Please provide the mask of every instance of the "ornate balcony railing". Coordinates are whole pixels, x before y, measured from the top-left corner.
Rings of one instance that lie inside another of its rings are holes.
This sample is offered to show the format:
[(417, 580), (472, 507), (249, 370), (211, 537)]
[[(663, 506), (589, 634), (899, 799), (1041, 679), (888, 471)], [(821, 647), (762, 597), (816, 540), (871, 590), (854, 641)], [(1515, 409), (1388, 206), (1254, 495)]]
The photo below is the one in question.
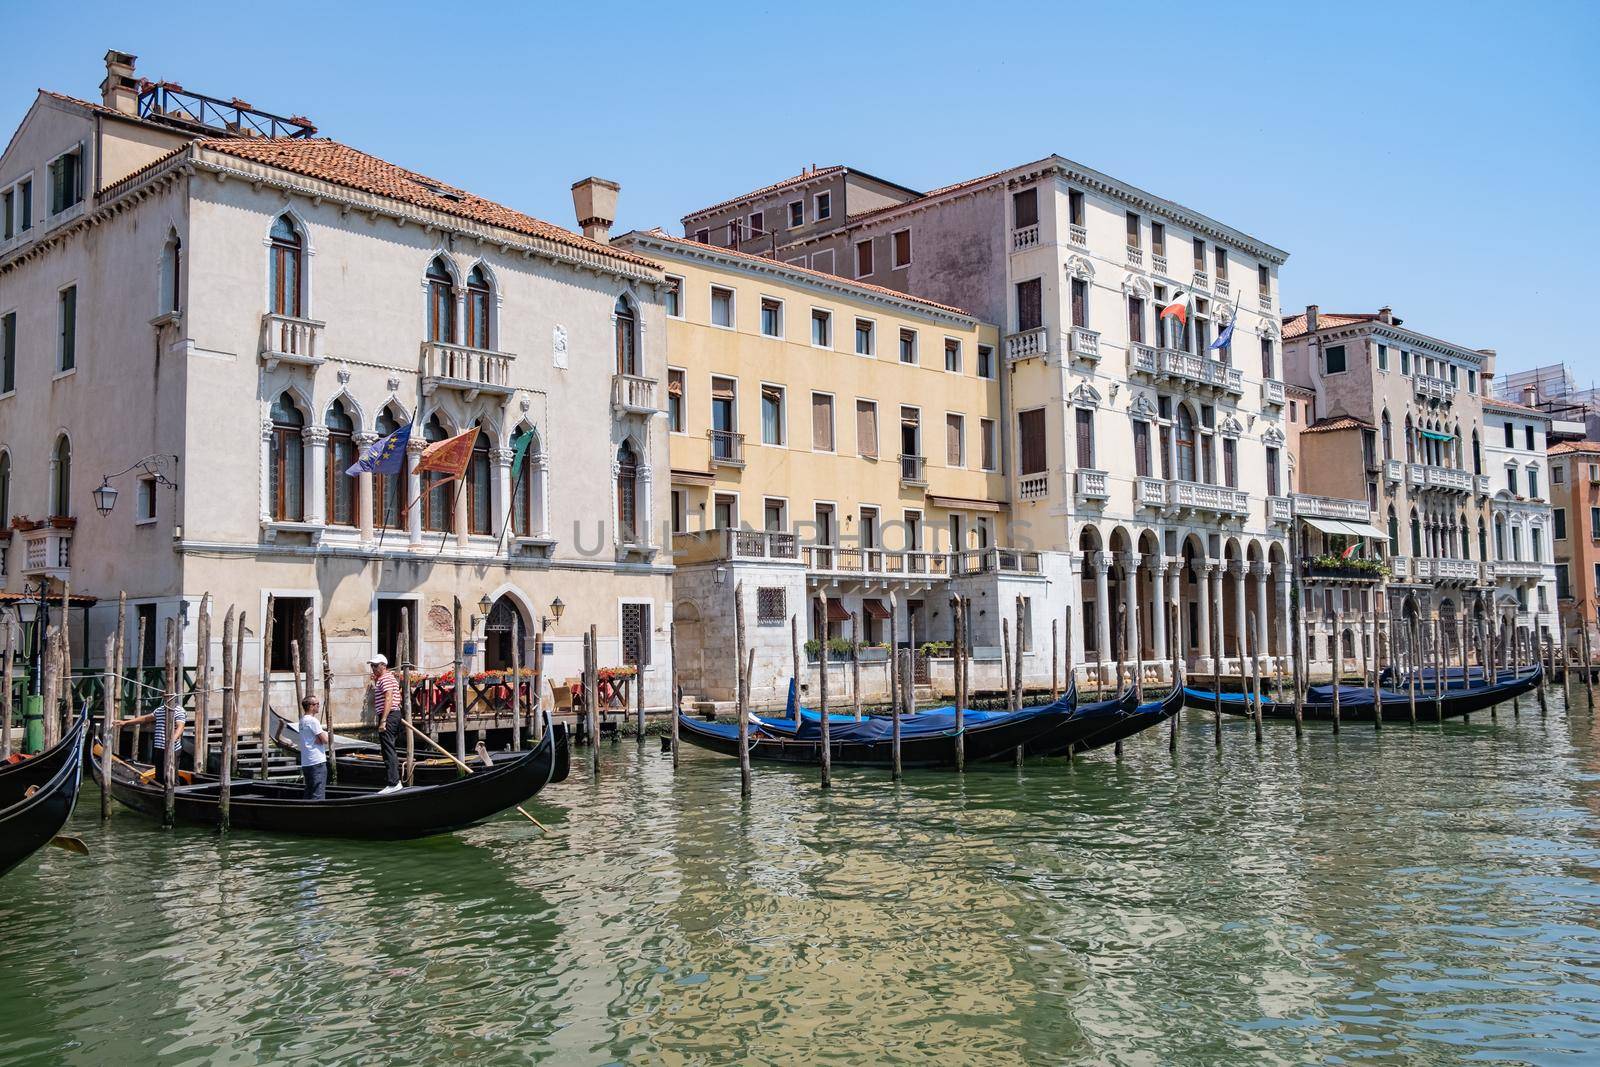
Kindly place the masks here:
[(1039, 552), (1000, 548), (961, 551), (951, 554), (950, 573), (956, 575), (969, 575), (987, 573), (1039, 573), (1041, 558)]
[(1541, 580), (1545, 574), (1544, 564), (1533, 561), (1509, 560), (1500, 560), (1487, 564), (1492, 577), (1497, 580), (1532, 581)]
[(321, 339), (325, 324), (318, 321), (269, 313), (262, 315), (259, 357), (270, 371), (281, 362), (314, 367), (324, 362), (321, 352)]
[(1072, 353), (1074, 357), (1087, 360), (1099, 360), (1099, 332), (1076, 326), (1072, 329), (1070, 340)]
[(1431, 577), (1435, 580), (1476, 582), (1480, 580), (1480, 570), (1478, 564), (1470, 560), (1448, 559), (1431, 559)]
[(1168, 276), (1168, 260), (1166, 255), (1161, 253), (1153, 253), (1151, 258), (1152, 260), (1152, 271), (1157, 274), (1163, 276)]
[(1128, 348), (1128, 373), (1140, 373), (1155, 377), (1159, 371), (1159, 362), (1156, 349), (1149, 345), (1135, 342), (1130, 344)]
[(1072, 244), (1080, 246), (1087, 246), (1087, 232), (1084, 226), (1077, 224), (1069, 224), (1069, 240)]
[(941, 552), (905, 551), (829, 546), (808, 546), (803, 549), (810, 570), (821, 572), (893, 577), (912, 576), (944, 578), (949, 576), (952, 560), (950, 554)]
[(613, 377), (612, 404), (615, 409), (626, 413), (652, 415), (661, 410), (657, 404), (658, 384), (656, 379), (616, 373)]
[(1020, 499), (1024, 501), (1040, 499), (1048, 494), (1049, 476), (1043, 473), (1020, 476), (1018, 482), (1018, 494)]
[(1301, 517), (1306, 517), (1367, 522), (1371, 515), (1366, 501), (1296, 493), (1292, 498), (1294, 514)]
[(1192, 273), (1191, 284), (1193, 288), (1201, 290), (1206, 290), (1210, 289), (1210, 278), (1208, 273), (1202, 270), (1196, 270)]
[(1258, 293), (1258, 305), (1261, 311), (1267, 313), (1271, 313), (1273, 309), (1273, 303), (1270, 294), (1266, 293)]
[(1285, 385), (1282, 381), (1267, 379), (1262, 382), (1262, 400), (1264, 404), (1280, 407), (1284, 406), (1286, 402)]
[(1162, 479), (1150, 476), (1140, 476), (1136, 479), (1135, 488), (1136, 501), (1139, 506), (1149, 507), (1164, 508), (1168, 501), (1167, 482)]
[(1143, 266), (1143, 249), (1134, 245), (1127, 245), (1125, 250), (1126, 254), (1126, 261), (1128, 266), (1139, 268)]
[(1214, 292), (1220, 298), (1230, 296), (1231, 285), (1228, 279), (1219, 277), (1216, 281), (1214, 288)]
[(716, 430), (707, 430), (710, 443), (710, 462), (713, 467), (722, 467), (741, 468), (745, 466), (744, 447), (744, 434), (732, 431)]
[(1012, 250), (1017, 251), (1037, 246), (1040, 239), (1040, 227), (1035, 224), (1030, 226), (1014, 229), (1012, 235)]
[(1396, 459), (1389, 459), (1384, 462), (1384, 475), (1387, 482), (1398, 483), (1405, 479), (1405, 465), (1403, 461)]
[(1287, 523), (1293, 520), (1295, 510), (1293, 501), (1287, 497), (1267, 497), (1268, 521), (1274, 523)]
[(1221, 362), (1190, 353), (1172, 349), (1163, 349), (1160, 354), (1160, 372), (1162, 376), (1216, 389), (1236, 395), (1243, 395), (1243, 376), (1242, 371)]
[(22, 557), (21, 574), (25, 577), (43, 577), (65, 581), (71, 577), (71, 553), (72, 529), (45, 526), (35, 530), (17, 531), (22, 540)]
[(1414, 389), (1417, 396), (1425, 400), (1433, 400), (1447, 403), (1452, 400), (1457, 390), (1457, 386), (1446, 379), (1418, 373), (1414, 377)]
[(1414, 463), (1409, 465), (1410, 480), (1411, 486), (1431, 490), (1468, 493), (1473, 491), (1473, 477), (1468, 471), (1431, 465)]
[(1008, 335), (1005, 342), (1007, 358), (1012, 361), (1036, 357), (1045, 357), (1048, 353), (1048, 334), (1044, 326)]
[(509, 354), (438, 341), (424, 341), (421, 345), (421, 374), (424, 395), (431, 395), (440, 388), (463, 392), (469, 402), (481, 394), (508, 396), (514, 391), (510, 378), (510, 367), (515, 357)]
[(1227, 515), (1245, 515), (1248, 510), (1248, 496), (1245, 491), (1231, 488), (1187, 481), (1172, 481), (1170, 485), (1172, 506)]
[(1490, 476), (1485, 474), (1478, 474), (1473, 476), (1474, 480), (1474, 489), (1477, 496), (1486, 497), (1491, 495), (1492, 489)]
[(1077, 469), (1076, 474), (1076, 492), (1078, 497), (1086, 499), (1103, 500), (1109, 497), (1108, 475), (1106, 471), (1083, 469)]

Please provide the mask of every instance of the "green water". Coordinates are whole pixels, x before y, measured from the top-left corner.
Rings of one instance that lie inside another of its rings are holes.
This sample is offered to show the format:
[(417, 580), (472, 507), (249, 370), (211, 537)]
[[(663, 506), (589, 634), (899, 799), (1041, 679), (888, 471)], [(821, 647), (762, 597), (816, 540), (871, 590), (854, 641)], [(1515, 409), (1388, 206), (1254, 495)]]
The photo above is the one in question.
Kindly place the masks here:
[(122, 809), (102, 828), (92, 784), (70, 828), (89, 843), (89, 858), (51, 850), (0, 882), (0, 1063), (236, 1062), (954, 1063), (1595, 1062), (1600, 1056), (1600, 731), (1579, 694), (1570, 720), (1556, 690), (1547, 720), (1525, 701), (1521, 717), (1446, 726), (1312, 729), (1298, 746), (1288, 725), (1272, 724), (1259, 752), (1245, 723), (1229, 722), (1220, 757), (1203, 718), (1184, 722), (1175, 759), (1163, 732), (1131, 741), (1120, 763), (1110, 753), (967, 774), (917, 774), (896, 787), (884, 773), (841, 771), (830, 795), (805, 771), (758, 768), (752, 801), (741, 805), (735, 763), (689, 749), (676, 776), (656, 743), (606, 746), (600, 782), (575, 758), (573, 778), (530, 805), (554, 837), (513, 815), (465, 833), (420, 842), (378, 845), (163, 830)]

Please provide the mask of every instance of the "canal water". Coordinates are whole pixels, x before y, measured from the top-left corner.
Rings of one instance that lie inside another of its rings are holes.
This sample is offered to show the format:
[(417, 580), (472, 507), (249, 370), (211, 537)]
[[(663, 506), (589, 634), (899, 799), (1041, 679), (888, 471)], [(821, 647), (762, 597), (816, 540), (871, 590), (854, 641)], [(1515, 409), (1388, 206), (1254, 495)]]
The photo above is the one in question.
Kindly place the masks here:
[(842, 771), (826, 795), (809, 772), (758, 767), (752, 800), (741, 804), (735, 762), (688, 749), (677, 775), (656, 741), (606, 746), (598, 782), (576, 758), (573, 777), (530, 805), (552, 837), (513, 814), (462, 834), (411, 843), (369, 844), (161, 830), (123, 809), (102, 829), (91, 784), (72, 823), (91, 856), (49, 850), (0, 882), (0, 1063), (234, 1062), (955, 1063), (1594, 1062), (1600, 1058), (1600, 730), (1579, 693), (1569, 718), (1555, 689), (1548, 719), (1525, 700), (1521, 715), (1448, 726), (1312, 728), (1297, 746), (1290, 726), (1272, 723), (1258, 752), (1246, 722), (1228, 722), (1220, 756), (1203, 716), (1184, 721), (1174, 759), (1163, 732), (1130, 741), (1125, 753), (953, 774), (917, 773), (896, 787), (885, 773)]

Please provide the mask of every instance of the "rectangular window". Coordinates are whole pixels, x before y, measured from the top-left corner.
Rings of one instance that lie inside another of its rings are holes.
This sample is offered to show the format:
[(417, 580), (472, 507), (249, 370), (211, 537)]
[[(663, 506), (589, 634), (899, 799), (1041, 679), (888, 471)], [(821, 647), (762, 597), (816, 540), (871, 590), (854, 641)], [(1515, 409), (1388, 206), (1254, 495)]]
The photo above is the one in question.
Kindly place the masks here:
[(891, 264), (894, 269), (900, 269), (910, 265), (912, 256), (911, 230), (900, 230), (891, 234)]
[(734, 292), (730, 289), (715, 286), (711, 287), (711, 321), (712, 325), (725, 328), (732, 328), (734, 323)]
[(302, 657), (307, 654), (309, 636), (306, 626), (306, 610), (312, 606), (311, 598), (276, 596), (272, 603), (272, 639), (270, 651), (270, 672), (287, 672), (293, 670), (292, 642), (298, 642)]
[(1125, 216), (1125, 223), (1126, 245), (1131, 248), (1139, 248), (1141, 244), (1141, 218), (1137, 213), (1127, 212)]
[(787, 501), (781, 498), (770, 498), (764, 498), (763, 505), (763, 529), (769, 532), (784, 532), (787, 528)]
[(1205, 272), (1207, 268), (1206, 255), (1206, 246), (1204, 240), (1197, 237), (1192, 240), (1194, 270), (1198, 272)]
[(727, 225), (727, 233), (728, 245), (735, 248), (739, 245), (742, 235), (740, 220), (732, 220)]
[(738, 525), (738, 498), (736, 494), (717, 493), (713, 494), (713, 529), (735, 529)]
[(20, 221), (17, 227), (19, 231), (28, 231), (32, 226), (32, 178), (21, 181), (17, 187), (18, 200), (20, 211)]
[(902, 328), (899, 332), (899, 361), (904, 364), (914, 364), (918, 362), (917, 351), (917, 333), (913, 330)]
[(1566, 539), (1566, 517), (1564, 508), (1555, 508), (1553, 511), (1553, 538), (1557, 541), (1561, 541)]
[(1042, 279), (1032, 279), (1027, 281), (1016, 283), (1016, 297), (1017, 331), (1023, 332), (1039, 328), (1043, 325), (1042, 320)]
[(1344, 345), (1334, 345), (1326, 348), (1324, 354), (1324, 374), (1329, 375), (1346, 372), (1346, 353)]
[(781, 301), (771, 298), (763, 298), (761, 302), (761, 331), (764, 336), (777, 338), (782, 336), (782, 313), (783, 305)]
[(1085, 225), (1084, 194), (1079, 190), (1068, 190), (1069, 224), (1081, 227)]
[(1560, 485), (1564, 483), (1564, 466), (1560, 465), (1553, 465), (1551, 471), (1551, 479), (1553, 485)]
[(685, 533), (687, 529), (687, 493), (683, 490), (675, 489), (670, 491), (670, 510), (671, 532), (675, 534)]
[(1503, 429), (1504, 447), (1511, 449), (1515, 447), (1514, 428), (1514, 424), (1508, 421), (1503, 424)]
[(1377, 346), (1377, 362), (1379, 371), (1388, 371), (1388, 347), (1381, 344)]
[(0, 394), (13, 392), (15, 388), (17, 315), (14, 311), (0, 318)]
[(83, 200), (82, 176), (82, 146), (60, 156), (48, 166), (51, 184), (51, 214), (59, 214)]
[(685, 397), (685, 371), (678, 369), (669, 369), (667, 393), (669, 432), (682, 433), (686, 431)]
[(815, 219), (819, 221), (831, 218), (831, 192), (822, 192), (815, 195)]
[(1518, 485), (1517, 468), (1514, 466), (1506, 466), (1507, 485), (1510, 493), (1514, 496), (1520, 495)]
[(1264, 379), (1273, 380), (1277, 378), (1275, 362), (1275, 354), (1271, 338), (1261, 338), (1260, 343), (1261, 350), (1262, 372)]
[(650, 663), (651, 643), (651, 613), (649, 604), (625, 603), (621, 605), (621, 621), (624, 664), (639, 668), (648, 667)]
[(1270, 297), (1270, 271), (1268, 267), (1264, 265), (1258, 265), (1258, 291), (1260, 296), (1265, 297)]
[(157, 483), (154, 477), (144, 476), (138, 480), (135, 517), (136, 521), (152, 521), (156, 516)]
[(1230, 488), (1237, 488), (1238, 481), (1237, 458), (1237, 441), (1233, 438), (1223, 438), (1224, 484)]
[(1277, 448), (1268, 446), (1265, 451), (1266, 457), (1268, 495), (1273, 496), (1280, 496), (1280, 483), (1279, 452)]
[(1220, 246), (1213, 246), (1213, 258), (1216, 278), (1220, 280), (1228, 279), (1228, 257), (1225, 249)]
[(1569, 586), (1569, 569), (1567, 564), (1559, 563), (1555, 566), (1556, 588), (1556, 593), (1558, 600), (1571, 599), (1571, 592)]
[(1151, 227), (1151, 247), (1153, 255), (1165, 257), (1167, 252), (1165, 238), (1165, 231), (1164, 224), (1152, 220)]
[(1137, 297), (1130, 297), (1128, 301), (1128, 329), (1130, 342), (1143, 344), (1144, 340), (1144, 301)]
[(878, 440), (877, 407), (874, 401), (857, 399), (856, 404), (856, 433), (858, 454), (863, 457), (874, 458), (878, 457)]
[(795, 201), (788, 204), (788, 210), (789, 224), (790, 228), (795, 228), (804, 224), (804, 205), (803, 201)]
[(1044, 408), (1022, 411), (1017, 415), (1019, 447), (1018, 474), (1025, 475), (1044, 473), (1047, 467), (1047, 444)]
[(1528, 472), (1528, 496), (1532, 499), (1537, 499), (1540, 495), (1538, 473), (1536, 469), (1530, 468)]
[(871, 320), (857, 319), (855, 323), (855, 350), (858, 355), (871, 356), (875, 355), (874, 340), (874, 325)]
[(665, 312), (669, 317), (678, 318), (683, 317), (682, 302), (682, 289), (684, 280), (680, 277), (667, 275), (663, 289), (663, 304)]
[(780, 585), (776, 587), (759, 587), (757, 591), (757, 624), (765, 626), (781, 626), (786, 624), (788, 620), (786, 605), (786, 589)]
[(812, 309), (812, 345), (819, 347), (831, 347), (832, 343), (831, 320), (831, 312), (819, 309)]
[(997, 453), (996, 424), (994, 420), (980, 417), (980, 462), (983, 470), (991, 472), (996, 470), (998, 457)]
[[(1592, 540), (1600, 541), (1600, 507), (1590, 507), (1590, 535)], [(1600, 583), (1597, 583), (1597, 588), (1600, 588)]]
[(946, 338), (944, 344), (945, 370), (949, 372), (960, 373), (962, 369), (962, 362), (960, 342), (954, 339)]
[(75, 369), (76, 299), (76, 287), (72, 286), (60, 291), (58, 299), (58, 348), (57, 371), (62, 373)]
[(761, 392), (762, 444), (766, 445), (781, 446), (785, 443), (784, 389), (775, 385), (762, 385)]
[(873, 243), (871, 239), (866, 239), (855, 243), (855, 274), (858, 278), (870, 276), (873, 272)]
[(9, 240), (15, 235), (14, 220), (14, 209), (15, 193), (14, 189), (7, 189), (3, 195), (3, 200), (0, 200), (0, 213), (4, 217), (0, 220), (3, 224), (3, 231), (4, 239)]
[(1039, 221), (1038, 204), (1038, 193), (1036, 188), (1031, 188), (1013, 194), (1012, 198), (1013, 204), (1014, 228), (1020, 229), (1037, 225)]
[(1535, 431), (1533, 426), (1531, 424), (1524, 426), (1525, 436), (1525, 450), (1532, 452), (1536, 450), (1535, 443)]
[(1469, 392), (1476, 394), (1478, 390), (1477, 379), (1477, 374), (1475, 370), (1468, 368), (1468, 374)]
[(705, 228), (700, 228), (695, 231), (694, 239), (697, 243), (704, 244), (709, 244), (709, 229)]
[(1076, 446), (1078, 466), (1082, 469), (1096, 469), (1093, 409), (1080, 407), (1075, 409), (1076, 420)]
[(996, 362), (994, 358), (994, 351), (991, 346), (983, 345), (977, 345), (977, 375), (984, 379), (994, 379), (996, 375)]
[(832, 275), (835, 267), (834, 252), (831, 248), (813, 253), (810, 266), (813, 270)]
[(1072, 322), (1074, 327), (1088, 328), (1089, 302), (1089, 283), (1083, 278), (1072, 278), (1070, 284), (1070, 291)]
[(961, 414), (947, 414), (947, 465), (953, 467), (965, 467), (964, 418)]
[(1141, 419), (1133, 422), (1136, 476), (1147, 477), (1151, 475), (1150, 451), (1150, 422)]
[(1400, 354), (1401, 364), (1401, 374), (1408, 376), (1411, 374), (1411, 357), (1409, 351), (1403, 349)]
[(761, 211), (756, 211), (749, 214), (747, 219), (748, 225), (748, 235), (754, 237), (764, 235), (765, 231), (764, 226), (764, 213)]
[(831, 452), (835, 450), (833, 401), (832, 395), (820, 393), (812, 393), (812, 410), (813, 450)]

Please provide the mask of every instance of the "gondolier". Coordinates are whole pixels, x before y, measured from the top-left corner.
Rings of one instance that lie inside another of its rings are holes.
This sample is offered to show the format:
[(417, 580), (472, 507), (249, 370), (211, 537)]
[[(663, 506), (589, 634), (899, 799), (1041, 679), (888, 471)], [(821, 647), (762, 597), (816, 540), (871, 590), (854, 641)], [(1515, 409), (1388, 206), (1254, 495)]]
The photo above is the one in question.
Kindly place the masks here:
[[(167, 745), (166, 732), (166, 711), (164, 707), (158, 707), (154, 712), (122, 721), (118, 724), (120, 728), (148, 724), (152, 727), (153, 764), (155, 769), (155, 781), (165, 784), (165, 757)], [(181, 743), (186, 723), (186, 713), (180, 704), (172, 710), (175, 735), (172, 742), (175, 746)]]
[(378, 653), (368, 661), (373, 680), (373, 703), (386, 777), (385, 793), (402, 788), (398, 746), (403, 725), (400, 690), (397, 678), (388, 668), (387, 657)]
[(301, 770), (303, 781), (303, 797), (310, 800), (325, 800), (328, 773), (327, 760), (327, 747), (329, 740), (329, 733), (320, 721), (321, 705), (317, 696), (307, 696), (301, 700), (301, 715), (298, 725)]

